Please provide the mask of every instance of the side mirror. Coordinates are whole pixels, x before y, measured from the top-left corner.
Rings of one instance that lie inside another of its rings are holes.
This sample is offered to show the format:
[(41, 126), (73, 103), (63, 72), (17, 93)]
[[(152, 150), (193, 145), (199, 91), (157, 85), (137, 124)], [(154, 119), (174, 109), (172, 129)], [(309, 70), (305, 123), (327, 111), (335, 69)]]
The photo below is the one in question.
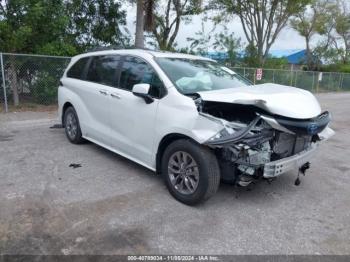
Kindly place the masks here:
[(149, 104), (153, 102), (155, 100), (149, 95), (150, 85), (148, 84), (141, 83), (139, 84), (135, 84), (132, 89), (132, 93), (136, 96), (143, 98), (147, 104)]

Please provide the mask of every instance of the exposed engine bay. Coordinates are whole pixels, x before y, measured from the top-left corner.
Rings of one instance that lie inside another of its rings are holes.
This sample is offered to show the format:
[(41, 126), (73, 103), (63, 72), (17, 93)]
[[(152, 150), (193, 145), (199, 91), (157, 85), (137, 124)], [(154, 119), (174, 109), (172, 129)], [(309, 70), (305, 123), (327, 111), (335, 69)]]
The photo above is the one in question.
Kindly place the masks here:
[[(197, 94), (190, 95), (194, 100), (198, 111), (203, 116), (222, 123), (223, 127), (221, 131), (204, 143), (215, 151), (220, 164), (222, 180), (233, 183), (243, 186), (246, 186), (256, 179), (263, 177), (266, 178), (272, 178), (287, 171), (286, 166), (290, 169), (291, 164), (298, 164), (298, 168), (303, 172), (309, 167), (309, 161), (302, 156), (313, 148), (323, 137), (319, 135), (322, 131), (326, 129), (330, 120), (330, 115), (327, 111), (311, 119), (298, 119), (290, 118), (270, 113), (254, 105), (228, 103), (224, 102), (205, 101)], [(272, 165), (268, 163), (277, 163)]]

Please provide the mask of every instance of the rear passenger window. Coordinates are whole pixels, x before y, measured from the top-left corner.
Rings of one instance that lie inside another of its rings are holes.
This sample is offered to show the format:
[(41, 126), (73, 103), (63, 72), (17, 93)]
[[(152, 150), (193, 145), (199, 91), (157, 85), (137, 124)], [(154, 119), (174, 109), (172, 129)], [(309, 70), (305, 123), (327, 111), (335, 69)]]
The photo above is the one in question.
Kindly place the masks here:
[(67, 75), (67, 77), (79, 79), (82, 79), (83, 73), (84, 70), (87, 62), (89, 58), (90, 57), (85, 57), (80, 59), (68, 70)]
[(144, 61), (140, 59), (135, 57), (127, 56), (124, 60), (121, 70), (120, 81), (120, 88), (125, 89), (131, 91), (134, 85), (139, 83), (143, 83), (150, 84), (150, 89), (149, 93), (151, 96), (159, 98), (161, 95), (163, 88), (163, 84), (157, 75), (152, 67)]
[(117, 70), (120, 59), (120, 56), (116, 55), (107, 55), (105, 56), (96, 56), (92, 57), (92, 61), (91, 61), (87, 75), (87, 80), (90, 81), (114, 87), (118, 86), (117, 85)]

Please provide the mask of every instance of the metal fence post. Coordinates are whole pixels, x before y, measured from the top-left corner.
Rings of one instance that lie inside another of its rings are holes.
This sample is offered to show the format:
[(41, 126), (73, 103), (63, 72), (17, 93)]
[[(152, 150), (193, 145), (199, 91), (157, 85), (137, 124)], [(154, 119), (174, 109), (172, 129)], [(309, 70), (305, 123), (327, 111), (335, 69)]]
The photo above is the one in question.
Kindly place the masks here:
[(341, 73), (341, 80), (339, 86), (340, 92), (343, 88), (344, 75), (345, 74)]
[(3, 86), (4, 102), (5, 112), (8, 112), (7, 96), (6, 91), (6, 87), (5, 74), (4, 70), (5, 71), (4, 67), (3, 58), (3, 53), (1, 53), (0, 56), (1, 70)]
[(337, 90), (340, 91), (341, 89), (340, 85), (341, 87), (341, 81), (342, 75), (343, 74), (339, 73), (339, 79), (338, 86)]

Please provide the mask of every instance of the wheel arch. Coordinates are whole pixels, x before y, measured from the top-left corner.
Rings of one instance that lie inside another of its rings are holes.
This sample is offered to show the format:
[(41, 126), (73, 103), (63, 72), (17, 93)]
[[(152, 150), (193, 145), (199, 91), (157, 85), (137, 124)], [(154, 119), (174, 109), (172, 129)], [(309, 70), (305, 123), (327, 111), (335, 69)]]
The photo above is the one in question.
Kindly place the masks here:
[(156, 173), (158, 173), (159, 175), (161, 168), (161, 162), (162, 156), (164, 152), (168, 145), (169, 145), (175, 141), (181, 139), (187, 139), (192, 141), (197, 144), (199, 144), (197, 141), (190, 137), (186, 135), (178, 133), (170, 133), (163, 137), (159, 143), (156, 155)]

